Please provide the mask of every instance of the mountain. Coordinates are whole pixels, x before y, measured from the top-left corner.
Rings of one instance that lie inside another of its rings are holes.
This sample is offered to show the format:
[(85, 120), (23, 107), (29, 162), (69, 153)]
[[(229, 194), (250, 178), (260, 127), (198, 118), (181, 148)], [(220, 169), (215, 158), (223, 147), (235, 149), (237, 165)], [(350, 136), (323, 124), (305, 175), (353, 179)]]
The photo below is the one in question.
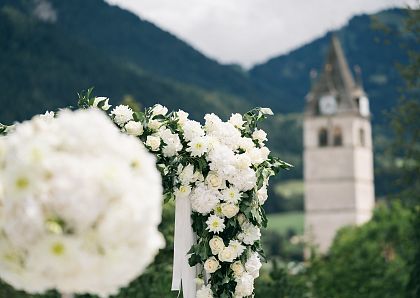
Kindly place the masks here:
[[(218, 90), (207, 90), (199, 86), (178, 81), (145, 70), (137, 65), (122, 61), (120, 56), (108, 54), (100, 50), (87, 39), (81, 38), (75, 33), (71, 34), (59, 25), (59, 20), (66, 15), (61, 11), (56, 11), (54, 6), (49, 7), (57, 14), (55, 21), (41, 18), (35, 14), (37, 3), (51, 3), (43, 1), (8, 1), (0, 0), (0, 87), (2, 91), (0, 95), (0, 122), (8, 123), (29, 118), (34, 114), (75, 104), (76, 93), (93, 85), (100, 93), (118, 100), (130, 95), (147, 107), (159, 101), (172, 109), (184, 109), (192, 113), (195, 118), (202, 117), (205, 112), (214, 111), (226, 116), (229, 111), (244, 111), (252, 106), (244, 100)], [(108, 8), (120, 10), (101, 1), (95, 1)], [(73, 3), (73, 1), (57, 1), (61, 3)]]
[[(200, 53), (182, 40), (129, 12), (100, 0), (0, 0), (0, 91), (0, 122), (9, 123), (29, 118), (34, 114), (75, 104), (77, 92), (95, 85), (95, 94), (110, 96), (114, 104), (129, 95), (146, 107), (158, 102), (176, 110), (180, 108), (189, 112), (197, 120), (210, 111), (225, 117), (234, 112), (243, 112), (253, 106), (269, 106), (276, 112), (289, 113), (277, 115), (265, 124), (270, 136), (270, 147), (274, 153), (295, 165), (293, 170), (282, 174), (282, 179), (302, 179), (302, 113), (305, 96), (310, 88), (309, 72), (322, 66), (331, 35), (328, 33), (287, 54), (276, 57), (246, 72), (233, 65), (222, 65)], [(359, 15), (351, 19), (348, 24), (336, 32), (341, 42), (350, 65), (359, 65), (362, 70), (363, 84), (370, 98), (373, 113), (376, 157), (381, 160), (381, 153), (386, 145), (386, 122), (382, 111), (396, 105), (401, 78), (394, 64), (407, 62), (407, 49), (420, 50), (414, 42), (414, 37), (403, 32), (403, 23), (408, 11), (400, 9), (390, 9), (374, 15)], [(383, 185), (388, 184), (381, 172), (377, 171), (376, 183), (378, 195), (387, 193)], [(382, 23), (387, 24), (387, 31), (375, 29)]]

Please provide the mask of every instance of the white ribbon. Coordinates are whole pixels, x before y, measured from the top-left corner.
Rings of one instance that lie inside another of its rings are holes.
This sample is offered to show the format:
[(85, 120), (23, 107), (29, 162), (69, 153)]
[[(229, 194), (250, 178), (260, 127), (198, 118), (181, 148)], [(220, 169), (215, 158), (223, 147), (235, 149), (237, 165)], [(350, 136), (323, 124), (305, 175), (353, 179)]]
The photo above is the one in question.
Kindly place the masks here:
[(184, 198), (179, 197), (176, 199), (175, 214), (175, 224), (174, 247), (173, 272), (172, 281), (172, 291), (180, 291), (182, 285), (183, 298), (196, 298), (196, 284), (195, 279), (197, 275), (197, 266), (190, 267), (188, 263), (188, 258), (187, 253), (195, 242), (195, 235), (192, 228), (191, 211), (191, 204), (188, 197)]

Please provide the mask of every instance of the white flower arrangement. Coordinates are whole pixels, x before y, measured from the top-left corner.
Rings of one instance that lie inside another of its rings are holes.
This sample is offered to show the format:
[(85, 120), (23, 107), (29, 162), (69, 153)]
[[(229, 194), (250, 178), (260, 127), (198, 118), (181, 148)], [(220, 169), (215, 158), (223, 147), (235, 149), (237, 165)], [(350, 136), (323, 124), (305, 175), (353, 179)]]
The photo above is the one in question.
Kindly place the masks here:
[[(66, 110), (59, 112), (56, 118), (50, 113), (16, 125), (11, 133), (0, 138), (0, 278), (16, 288), (32, 293), (41, 293), (50, 289), (56, 289), (63, 293), (90, 293), (105, 297), (117, 293), (119, 289), (141, 274), (152, 261), (164, 242), (157, 228), (161, 220), (162, 188), (161, 176), (155, 165), (156, 158), (134, 137), (123, 134), (98, 108), (73, 112)], [(127, 109), (118, 108), (112, 113), (116, 115), (123, 110), (126, 116), (117, 116), (121, 126), (132, 118)], [(93, 103), (103, 108), (108, 106), (108, 99), (101, 98)]]
[[(197, 241), (191, 248), (189, 262), (190, 266), (201, 264), (207, 273), (207, 285), (203, 285), (197, 292), (197, 297), (246, 297), (254, 295), (254, 279), (258, 277), (261, 264), (259, 255), (263, 256), (260, 240), (261, 236), (260, 228), (266, 226), (267, 222), (263, 207), (267, 197), (268, 179), (282, 169), (288, 169), (290, 165), (270, 155), (270, 151), (265, 145), (267, 134), (257, 127), (257, 123), (273, 113), (269, 108), (257, 108), (243, 115), (233, 114), (228, 121), (222, 121), (216, 114), (206, 114), (204, 125), (188, 118), (189, 114), (183, 111), (171, 112), (161, 105), (156, 105), (141, 112), (134, 112), (129, 116), (129, 107), (117, 106), (109, 115), (119, 127), (123, 127), (128, 121), (137, 121), (144, 131), (138, 136), (150, 151), (156, 155), (158, 167), (163, 179), (165, 200), (189, 198), (192, 208), (192, 227), (197, 236)], [(94, 103), (88, 94), (81, 97), (79, 103), (80, 107), (89, 108)], [(198, 277), (204, 280), (204, 271)]]

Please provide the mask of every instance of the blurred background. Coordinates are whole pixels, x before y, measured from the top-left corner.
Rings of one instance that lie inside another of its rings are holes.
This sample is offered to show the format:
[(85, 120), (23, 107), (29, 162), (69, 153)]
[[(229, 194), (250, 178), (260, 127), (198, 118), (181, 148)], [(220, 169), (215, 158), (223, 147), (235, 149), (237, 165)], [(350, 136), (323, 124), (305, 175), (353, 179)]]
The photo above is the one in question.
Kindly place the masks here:
[[(198, 121), (206, 113), (213, 112), (226, 119), (232, 112), (244, 112), (255, 106), (270, 107), (276, 114), (263, 125), (269, 136), (269, 147), (275, 155), (294, 165), (292, 170), (282, 173), (271, 182), (269, 199), (265, 206), (269, 216), (268, 228), (262, 235), (268, 261), (256, 285), (256, 297), (420, 297), (420, 166), (420, 84), (420, 17), (418, 1), (377, 0), (353, 1), (233, 0), (229, 1), (157, 0), (0, 0), (0, 123), (8, 125), (46, 111), (76, 105), (77, 93), (93, 86), (95, 95), (110, 97), (112, 104), (125, 103), (138, 110), (160, 102), (171, 110), (183, 109)], [(310, 258), (304, 259), (304, 248), (312, 246), (304, 236), (303, 127), (305, 97), (311, 90), (311, 72), (322, 70), (333, 32), (342, 46), (349, 68), (357, 79), (361, 81), (370, 101), (374, 157), (374, 181), (376, 204), (372, 219), (366, 224), (356, 227), (345, 227), (338, 232), (328, 252), (321, 254), (314, 252)], [(165, 205), (165, 213), (161, 228), (167, 238), (167, 245), (146, 274), (121, 291), (119, 297), (178, 297), (170, 291), (174, 205)], [(0, 283), (0, 298), (30, 297)], [(52, 292), (39, 297), (57, 297)]]

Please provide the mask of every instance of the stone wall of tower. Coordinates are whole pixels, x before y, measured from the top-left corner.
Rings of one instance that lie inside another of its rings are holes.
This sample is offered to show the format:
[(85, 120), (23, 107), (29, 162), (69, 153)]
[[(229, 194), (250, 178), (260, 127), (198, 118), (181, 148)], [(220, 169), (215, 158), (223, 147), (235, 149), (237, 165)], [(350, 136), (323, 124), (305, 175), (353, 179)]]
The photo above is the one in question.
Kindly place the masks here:
[[(359, 224), (370, 219), (374, 203), (373, 166), (371, 128), (369, 120), (353, 114), (329, 116), (306, 117), (304, 123), (304, 167), (305, 189), (305, 228), (307, 236), (323, 252), (327, 251), (338, 229), (346, 225)], [(329, 137), (329, 144), (324, 147), (319, 147), (319, 133), (321, 129), (327, 129)], [(341, 133), (341, 145), (334, 146), (333, 133), (338, 128)]]

